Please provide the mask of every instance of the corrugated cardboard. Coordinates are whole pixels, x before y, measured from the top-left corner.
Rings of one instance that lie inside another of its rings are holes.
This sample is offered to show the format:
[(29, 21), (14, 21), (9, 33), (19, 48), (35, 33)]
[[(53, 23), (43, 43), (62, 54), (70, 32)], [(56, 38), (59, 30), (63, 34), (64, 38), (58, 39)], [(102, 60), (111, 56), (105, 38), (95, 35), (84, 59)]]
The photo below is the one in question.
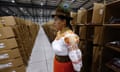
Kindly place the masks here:
[(94, 34), (94, 39), (93, 44), (103, 45), (102, 44), (103, 32), (104, 28), (103, 30), (103, 27), (102, 27), (98, 26), (100, 27), (95, 27)]
[(30, 41), (32, 42), (28, 42), (28, 44), (26, 44), (27, 40), (25, 43), (24, 41), (24, 48), (28, 56), (30, 56), (32, 51), (33, 46), (34, 42), (33, 44), (32, 40), (32, 39), (28, 41)]
[(86, 37), (86, 33), (87, 29), (86, 26), (82, 26), (82, 28), (81, 26), (79, 31), (80, 37), (80, 39), (84, 39), (85, 41)]
[(33, 23), (33, 22), (29, 20), (25, 20), (25, 24), (28, 25), (32, 25)]
[(3, 17), (2, 18), (2, 23), (6, 26), (11, 26), (16, 25), (16, 22), (14, 17), (12, 16), (5, 16)]
[(0, 16), (0, 28), (5, 26), (3, 24), (2, 22), (2, 18)]
[[(36, 24), (29, 20), (25, 20), (21, 18), (10, 16), (4, 16), (6, 17), (1, 17), (2, 23), (4, 26), (10, 27), (12, 28), (10, 29), (13, 29), (14, 36), (11, 36), (11, 31), (9, 30), (1, 30), (0, 29), (0, 33), (6, 33), (1, 35), (4, 35), (2, 38), (0, 34), (0, 38), (2, 40), (0, 40), (2, 43), (0, 45), (0, 51), (2, 51), (12, 49), (18, 47), (20, 48), (18, 48), (23, 59), (25, 64), (29, 63), (28, 62), (28, 60), (31, 54), (32, 50), (37, 34), (39, 30), (39, 25)], [(16, 37), (16, 41), (18, 42), (15, 42), (9, 41), (10, 38), (14, 38), (12, 37)], [(1, 32), (2, 31), (7, 31), (5, 32)], [(4, 28), (6, 27), (2, 27)], [(17, 44), (18, 43), (18, 46)]]
[(38, 30), (37, 25), (33, 24), (34, 25), (29, 25), (29, 30), (33, 40), (35, 40), (36, 36), (37, 36)]
[(78, 9), (77, 18), (77, 23), (80, 24), (86, 24), (87, 22), (87, 10), (83, 8), (79, 10)]
[[(24, 30), (23, 25), (17, 25), (13, 27), (13, 29), (16, 35), (19, 48), (21, 55), (23, 58), (24, 64), (27, 64), (28, 62), (28, 58), (27, 51), (29, 50), (26, 50), (26, 45), (28, 45), (29, 42), (32, 42), (30, 41), (28, 41), (28, 38), (31, 36), (27, 35), (27, 37), (26, 34), (27, 34), (25, 28)], [(31, 45), (29, 44), (29, 46), (32, 46), (32, 43)], [(28, 30), (27, 32), (29, 32)], [(27, 47), (27, 48), (28, 48), (29, 47)], [(26, 40), (27, 40), (27, 41), (26, 41)]]
[(74, 19), (72, 21), (71, 19), (71, 24), (77, 24), (77, 13), (76, 12), (72, 12), (70, 13), (72, 18)]
[(4, 28), (0, 28), (0, 39), (11, 38), (11, 37), (15, 37), (15, 35), (11, 27), (2, 27)]
[(23, 64), (22, 66), (13, 68), (2, 70), (0, 72), (26, 72), (26, 68)]
[(14, 18), (16, 22), (16, 24), (20, 24), (18, 25), (24, 24), (25, 20), (24, 22), (24, 19), (16, 17), (14, 17)]
[(0, 71), (12, 68), (17, 67), (23, 65), (23, 63), (22, 58), (18, 58), (9, 60), (0, 61)]
[(37, 33), (39, 33), (40, 27), (37, 23), (36, 26), (37, 24)]
[(94, 3), (93, 14), (92, 19), (92, 23), (95, 24), (102, 24), (104, 14), (105, 6), (104, 4), (100, 3)]
[(0, 60), (13, 59), (17, 57), (20, 57), (21, 56), (18, 48), (9, 50), (0, 51)]
[(15, 38), (11, 38), (13, 39), (8, 39), (0, 40), (0, 50), (3, 50), (10, 49), (18, 47), (17, 43)]
[(43, 26), (45, 32), (48, 37), (49, 41), (51, 42), (55, 39), (57, 32), (57, 31), (54, 26), (53, 23), (53, 21), (50, 21), (45, 24)]
[(22, 48), (19, 48), (21, 55), (23, 59), (25, 65), (27, 65), (28, 61), (28, 57), (25, 50), (24, 51), (24, 47), (20, 47)]

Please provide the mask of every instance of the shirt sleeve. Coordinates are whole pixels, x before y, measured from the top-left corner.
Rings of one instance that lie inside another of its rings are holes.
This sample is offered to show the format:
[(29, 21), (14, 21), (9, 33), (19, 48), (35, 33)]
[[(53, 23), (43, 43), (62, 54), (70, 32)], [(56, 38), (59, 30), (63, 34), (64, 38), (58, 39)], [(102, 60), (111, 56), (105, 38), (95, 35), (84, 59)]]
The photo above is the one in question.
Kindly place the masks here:
[(79, 48), (78, 49), (79, 38), (76, 34), (71, 32), (72, 33), (67, 33), (65, 37), (64, 36), (64, 41), (68, 49), (69, 53), (68, 55), (69, 55), (70, 60), (71, 60), (75, 71), (80, 71), (82, 66), (82, 54)]

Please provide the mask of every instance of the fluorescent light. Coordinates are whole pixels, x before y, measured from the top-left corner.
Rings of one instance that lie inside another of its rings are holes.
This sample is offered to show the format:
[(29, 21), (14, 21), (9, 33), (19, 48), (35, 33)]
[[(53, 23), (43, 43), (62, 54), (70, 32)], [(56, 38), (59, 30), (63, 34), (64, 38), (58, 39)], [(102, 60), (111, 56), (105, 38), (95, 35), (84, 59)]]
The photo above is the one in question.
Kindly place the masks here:
[(27, 11), (24, 12), (27, 13)]
[(71, 0), (73, 2), (76, 0)]
[(10, 11), (6, 10), (7, 13)]
[(39, 4), (42, 6), (45, 4), (42, 2)]
[(20, 7), (20, 10), (22, 10), (24, 9)]
[(15, 3), (15, 0), (10, 1), (13, 3)]

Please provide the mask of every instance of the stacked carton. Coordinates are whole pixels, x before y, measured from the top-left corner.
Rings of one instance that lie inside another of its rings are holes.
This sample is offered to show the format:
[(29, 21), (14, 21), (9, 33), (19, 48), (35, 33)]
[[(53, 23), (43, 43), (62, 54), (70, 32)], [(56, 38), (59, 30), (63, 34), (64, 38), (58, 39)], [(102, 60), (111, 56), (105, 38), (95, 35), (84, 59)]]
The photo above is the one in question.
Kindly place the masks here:
[(11, 27), (1, 27), (0, 30), (0, 72), (4, 72), (17, 71), (17, 69), (19, 69), (23, 72), (25, 72), (25, 69), (23, 61), (18, 47), (19, 47), (15, 38), (15, 35)]
[(16, 17), (8, 16), (6, 17), (1, 17), (0, 20), (0, 61), (1, 59), (0, 64), (0, 72), (9, 72), (13, 71), (18, 72), (25, 72), (25, 65), (27, 65), (30, 55), (31, 54), (35, 39), (37, 35), (39, 28), (39, 26), (38, 25), (33, 23), (29, 21), (24, 20)]
[(93, 11), (92, 22), (94, 24), (102, 25), (103, 20), (104, 16), (105, 9), (105, 5), (101, 3), (94, 3)]
[(54, 26), (53, 23), (53, 21), (50, 21), (45, 24), (43, 26), (45, 32), (48, 37), (49, 41), (51, 42), (55, 39), (57, 32), (57, 31)]
[(77, 15), (77, 24), (86, 24), (87, 20), (87, 10), (84, 8), (82, 8), (78, 10)]
[(70, 16), (74, 19), (72, 20), (71, 21), (70, 23), (74, 25), (77, 24), (77, 13), (75, 12), (70, 12)]

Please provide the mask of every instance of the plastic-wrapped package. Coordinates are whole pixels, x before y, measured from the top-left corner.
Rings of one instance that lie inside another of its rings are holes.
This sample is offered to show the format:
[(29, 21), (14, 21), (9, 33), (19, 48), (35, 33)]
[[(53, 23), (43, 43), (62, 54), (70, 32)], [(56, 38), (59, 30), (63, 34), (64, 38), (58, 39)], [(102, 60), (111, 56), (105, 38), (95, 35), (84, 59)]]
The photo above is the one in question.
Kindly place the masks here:
[(74, 70), (79, 71), (80, 71), (82, 66), (81, 53), (79, 49), (75, 50), (73, 50), (69, 52), (69, 56), (73, 64)]
[(79, 48), (78, 47), (79, 38), (76, 34), (72, 33), (68, 34), (67, 33), (64, 39), (69, 51), (69, 54), (68, 54), (71, 60), (75, 71), (80, 71), (82, 67), (82, 54)]

